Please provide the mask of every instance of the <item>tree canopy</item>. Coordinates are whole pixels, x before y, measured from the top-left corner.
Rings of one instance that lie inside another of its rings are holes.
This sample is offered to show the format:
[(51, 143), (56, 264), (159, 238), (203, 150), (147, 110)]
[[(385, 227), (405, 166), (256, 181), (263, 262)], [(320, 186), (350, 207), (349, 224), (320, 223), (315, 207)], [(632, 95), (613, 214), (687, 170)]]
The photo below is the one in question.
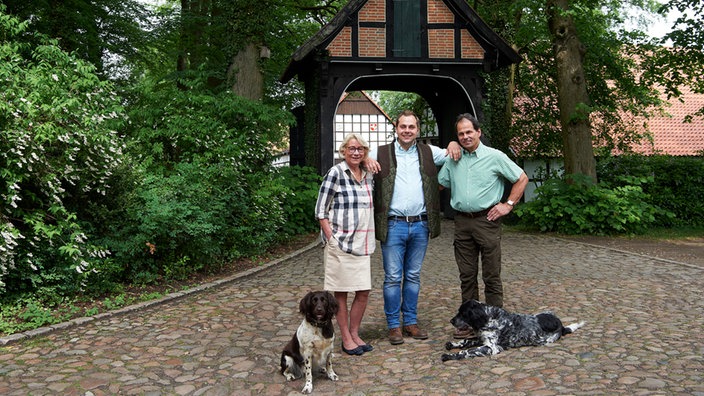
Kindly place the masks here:
[[(648, 115), (659, 102), (656, 86), (640, 79), (636, 61), (646, 54), (638, 44), (645, 37), (641, 30), (627, 30), (622, 27), (624, 22), (623, 3), (619, 1), (598, 0), (564, 2), (558, 9), (546, 2), (523, 1), (513, 2), (482, 2), (479, 6), (480, 15), (488, 15), (488, 23), (498, 28), (515, 46), (524, 59), (512, 78), (515, 88), (512, 111), (506, 111), (506, 103), (489, 98), (494, 104), (488, 111), (497, 126), (510, 125), (508, 130), (494, 130), (492, 125), (487, 126), (493, 134), (506, 134), (524, 157), (553, 157), (565, 152), (565, 136), (569, 134), (570, 125), (587, 121), (597, 154), (609, 153), (615, 148), (628, 152), (630, 143), (643, 137), (645, 131), (633, 122), (635, 118)], [(555, 51), (561, 30), (550, 30), (550, 21), (558, 17), (568, 19), (573, 26), (569, 32), (576, 45), (572, 67), (579, 66), (583, 71), (580, 76), (569, 75), (559, 81), (560, 62), (564, 62)], [(571, 110), (559, 106), (564, 99), (578, 99), (569, 93), (559, 94), (560, 84), (577, 82), (583, 86), (586, 95), (573, 102)], [(630, 2), (631, 6), (651, 11), (651, 4), (643, 2)], [(509, 121), (502, 121), (497, 115), (509, 117)], [(503, 91), (498, 87), (490, 87), (490, 91)], [(489, 76), (490, 83), (497, 78)], [(505, 79), (498, 84), (507, 84)]]
[(105, 77), (115, 72), (114, 68), (120, 63), (129, 61), (134, 62), (146, 55), (145, 49), (151, 37), (147, 8), (142, 2), (134, 0), (123, 0), (119, 1), (105, 0), (82, 1), (38, 0), (29, 2), (21, 0), (3, 0), (7, 13), (14, 16), (20, 20), (28, 22), (27, 31), (23, 40), (33, 41), (30, 32), (38, 32), (57, 40), (57, 45), (65, 51), (92, 64), (100, 75)]
[[(695, 93), (704, 94), (704, 2), (697, 0), (672, 0), (659, 7), (658, 13), (665, 15), (676, 10), (680, 16), (675, 20), (670, 32), (664, 35), (659, 42), (649, 43), (646, 47), (652, 55), (642, 64), (644, 81), (656, 84), (662, 87), (669, 98), (679, 98), (682, 94), (681, 87), (688, 87)], [(693, 117), (704, 117), (704, 106), (694, 114), (688, 116), (688, 121)]]
[[(273, 155), (285, 147), (284, 139), (294, 119), (288, 110), (301, 104), (301, 89), (295, 81), (282, 86), (278, 81), (293, 52), (337, 12), (345, 0), (168, 0), (155, 4), (134, 0), (43, 0), (31, 1), (7, 0), (0, 3), (0, 231), (0, 320), (5, 313), (8, 299), (47, 308), (90, 289), (94, 296), (120, 289), (120, 281), (143, 285), (163, 279), (184, 279), (195, 271), (210, 272), (230, 260), (260, 254), (275, 243), (318, 227), (311, 214), (320, 178), (314, 169), (294, 168), (274, 169)], [(661, 7), (648, 0), (630, 0), (628, 4), (648, 11), (678, 9), (684, 14), (665, 38), (675, 45), (666, 48), (637, 29), (624, 29), (623, 3), (615, 0), (476, 1), (472, 4), (482, 17), (525, 58), (519, 66), (486, 75), (483, 130), (505, 151), (509, 145), (520, 148), (522, 156), (553, 156), (561, 152), (573, 126), (590, 127), (600, 155), (616, 148), (623, 150), (646, 133), (638, 119), (658, 110), (660, 89), (677, 98), (683, 85), (704, 94), (702, 18), (704, 5), (694, 0), (672, 0)], [(266, 47), (272, 55), (247, 59), (261, 72), (263, 99), (251, 100), (233, 92), (233, 87), (243, 76), (237, 62), (241, 52)], [(393, 94), (380, 100), (391, 114), (409, 106), (425, 119), (422, 100), (411, 95)], [(39, 326), (56, 319), (43, 309), (12, 308)], [(576, 73), (561, 75), (560, 49), (569, 46)], [(581, 84), (569, 104), (561, 87), (564, 82)], [(686, 214), (689, 203), (672, 209)], [(592, 155), (590, 144), (577, 150)], [(559, 41), (566, 28), (570, 42)], [(430, 117), (422, 124), (432, 129)]]

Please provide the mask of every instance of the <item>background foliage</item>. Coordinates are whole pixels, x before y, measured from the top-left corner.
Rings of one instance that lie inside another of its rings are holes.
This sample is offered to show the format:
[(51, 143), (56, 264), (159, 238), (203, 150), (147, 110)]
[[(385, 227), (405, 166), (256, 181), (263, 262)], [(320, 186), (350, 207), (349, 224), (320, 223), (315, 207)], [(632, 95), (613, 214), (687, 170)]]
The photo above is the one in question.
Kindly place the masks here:
[(78, 209), (84, 202), (107, 194), (111, 175), (123, 160), (123, 144), (117, 131), (121, 128), (124, 111), (111, 83), (99, 79), (94, 66), (61, 50), (56, 41), (41, 35), (32, 36), (31, 44), (17, 39), (27, 36), (27, 24), (0, 12), (0, 173), (0, 198), (3, 208), (0, 218), (0, 229), (4, 243), (0, 248), (0, 292), (31, 293), (43, 288), (50, 288), (61, 294), (70, 294), (79, 290), (89, 271), (93, 271), (108, 254), (104, 248), (94, 244), (86, 234), (86, 226), (78, 215)]
[(226, 89), (209, 86), (206, 73), (176, 74), (163, 72), (164, 62), (128, 83), (113, 84), (91, 64), (60, 48), (58, 41), (28, 31), (29, 24), (2, 12), (0, 16), (0, 127), (0, 190), (3, 206), (0, 220), (3, 242), (0, 251), (0, 302), (3, 314), (23, 322), (0, 331), (15, 331), (58, 321), (73, 313), (57, 309), (78, 298), (91, 298), (122, 290), (124, 284), (146, 284), (187, 278), (196, 271), (214, 273), (227, 261), (259, 255), (275, 244), (318, 228), (312, 212), (320, 177), (309, 168), (283, 171), (271, 168), (273, 156), (283, 144), (293, 117), (281, 107), (239, 97)]
[[(277, 81), (296, 48), (318, 30), (347, 1), (341, 0), (310, 0), (164, 1), (156, 8), (136, 0), (4, 1), (0, 5), (0, 247), (0, 332), (20, 331), (95, 311), (80, 312), (79, 302), (100, 299), (108, 310), (131, 302), (120, 293), (129, 285), (149, 285), (217, 271), (229, 261), (258, 255), (289, 237), (318, 229), (313, 213), (320, 177), (313, 168), (271, 168), (273, 155), (285, 148), (285, 137), (292, 118), (287, 110), (302, 103), (302, 90), (295, 81), (284, 86)], [(687, 18), (669, 37), (681, 46), (675, 51), (664, 50), (637, 29), (618, 29), (624, 19), (621, 2), (606, 0), (573, 1), (585, 51), (593, 113), (604, 121), (594, 129), (607, 149), (639, 137), (622, 114), (646, 115), (657, 102), (651, 87), (661, 83), (675, 97), (679, 84), (689, 84), (701, 93), (701, 18)], [(701, 224), (701, 163), (662, 157), (643, 161), (634, 156), (604, 161), (603, 184), (551, 182), (544, 190), (542, 206), (525, 206), (525, 213), (545, 230), (563, 226), (571, 232), (608, 233), (637, 232), (651, 225)], [(551, 52), (541, 1), (473, 1), (481, 16), (525, 57), (520, 68), (488, 76), (486, 133), (504, 150), (515, 137), (546, 154), (558, 145)], [(231, 60), (247, 45), (268, 47), (273, 56), (256, 60), (263, 74), (263, 100), (251, 101), (230, 93), (237, 76)], [(426, 115), (418, 98), (396, 93), (388, 101)], [(702, 9), (696, 0), (672, 0), (665, 7)], [(646, 10), (655, 9), (649, 0), (627, 2)], [(515, 109), (508, 105), (518, 90), (524, 95)], [(592, 216), (573, 217), (586, 207)], [(632, 72), (635, 66), (644, 70), (639, 80)]]
[(692, 226), (704, 226), (704, 203), (700, 198), (704, 192), (704, 157), (675, 157), (663, 155), (649, 156), (625, 155), (606, 158), (598, 162), (597, 169), (600, 180), (615, 186), (623, 186), (629, 179), (638, 178), (646, 178), (651, 181), (642, 185), (643, 191), (648, 197), (647, 202), (672, 213), (674, 216), (657, 217), (655, 225), (667, 227)]
[(436, 126), (437, 124), (435, 118), (426, 101), (421, 96), (414, 93), (410, 93), (391, 91), (379, 91), (379, 97), (377, 102), (384, 110), (394, 123), (397, 116), (403, 111), (409, 109), (413, 111), (420, 119), (420, 132), (419, 136), (423, 137), (432, 136), (437, 136)]
[(649, 197), (639, 184), (646, 183), (646, 179), (633, 178), (623, 181), (625, 185), (613, 187), (605, 183), (595, 184), (591, 178), (581, 175), (570, 175), (565, 179), (549, 179), (536, 190), (537, 196), (534, 200), (521, 205), (516, 210), (516, 214), (521, 220), (521, 224), (538, 229), (544, 232), (557, 232), (567, 234), (605, 235), (620, 234), (635, 234), (642, 233), (656, 223), (656, 216), (664, 217), (671, 216), (671, 214), (649, 203)]
[(700, 157), (688, 157), (624, 155), (599, 159), (597, 166), (599, 184), (578, 175), (570, 175), (566, 178), (552, 177), (536, 190), (537, 198), (518, 207), (516, 213), (524, 227), (570, 234), (604, 235), (623, 234), (640, 234), (652, 227), (690, 227), (695, 228), (704, 226), (704, 205), (699, 198), (704, 192), (704, 159)]

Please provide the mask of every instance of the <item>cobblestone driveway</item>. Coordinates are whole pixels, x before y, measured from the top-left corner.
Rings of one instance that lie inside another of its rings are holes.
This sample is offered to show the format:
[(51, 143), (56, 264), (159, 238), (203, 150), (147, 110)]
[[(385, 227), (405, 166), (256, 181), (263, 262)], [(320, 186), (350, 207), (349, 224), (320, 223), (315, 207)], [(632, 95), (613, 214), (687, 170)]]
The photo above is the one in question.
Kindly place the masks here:
[[(439, 358), (453, 331), (448, 321), (459, 304), (458, 276), (452, 252), (452, 221), (444, 221), (442, 237), (432, 240), (423, 270), (419, 321), (430, 333), (429, 340), (409, 340), (394, 347), (387, 342), (381, 290), (382, 275), (379, 251), (373, 256), (373, 289), (362, 332), (363, 338), (375, 346), (375, 350), (360, 357), (346, 356), (336, 346), (335, 369), (341, 379), (336, 383), (319, 376), (314, 383), (314, 395), (589, 395), (600, 394), (649, 395), (704, 395), (704, 336), (703, 268), (548, 237), (510, 233), (504, 237), (504, 275), (506, 309), (527, 314), (550, 308), (566, 322), (585, 320), (587, 325), (552, 345), (508, 350), (494, 357), (442, 363)], [(322, 281), (321, 249), (316, 246), (264, 269), (182, 297), (112, 315), (21, 339), (0, 341), (0, 395), (297, 395), (303, 387), (302, 381), (286, 382), (278, 372), (280, 351), (300, 322), (296, 306), (306, 291), (320, 288)]]

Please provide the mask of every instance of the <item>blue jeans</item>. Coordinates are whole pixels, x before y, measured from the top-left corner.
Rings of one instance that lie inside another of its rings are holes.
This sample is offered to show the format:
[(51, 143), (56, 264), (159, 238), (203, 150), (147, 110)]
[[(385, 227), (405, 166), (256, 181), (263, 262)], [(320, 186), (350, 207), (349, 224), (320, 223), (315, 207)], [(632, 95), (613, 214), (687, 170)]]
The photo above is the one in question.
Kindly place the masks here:
[(398, 328), (401, 324), (400, 316), (402, 313), (404, 326), (417, 324), (417, 306), (420, 289), (420, 277), (422, 265), (428, 245), (429, 233), (427, 221), (410, 223), (403, 221), (389, 220), (387, 238), (386, 242), (381, 244), (383, 263), (385, 273), (383, 290), (384, 302), (384, 309), (389, 329)]

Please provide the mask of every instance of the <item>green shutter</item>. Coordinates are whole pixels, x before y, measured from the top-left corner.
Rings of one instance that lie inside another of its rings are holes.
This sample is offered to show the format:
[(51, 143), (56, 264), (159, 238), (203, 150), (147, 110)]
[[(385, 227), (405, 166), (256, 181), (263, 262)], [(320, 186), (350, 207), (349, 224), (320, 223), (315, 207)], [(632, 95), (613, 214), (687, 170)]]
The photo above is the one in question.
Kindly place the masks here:
[(420, 0), (394, 0), (394, 35), (393, 55), (396, 57), (421, 57), (421, 29)]

